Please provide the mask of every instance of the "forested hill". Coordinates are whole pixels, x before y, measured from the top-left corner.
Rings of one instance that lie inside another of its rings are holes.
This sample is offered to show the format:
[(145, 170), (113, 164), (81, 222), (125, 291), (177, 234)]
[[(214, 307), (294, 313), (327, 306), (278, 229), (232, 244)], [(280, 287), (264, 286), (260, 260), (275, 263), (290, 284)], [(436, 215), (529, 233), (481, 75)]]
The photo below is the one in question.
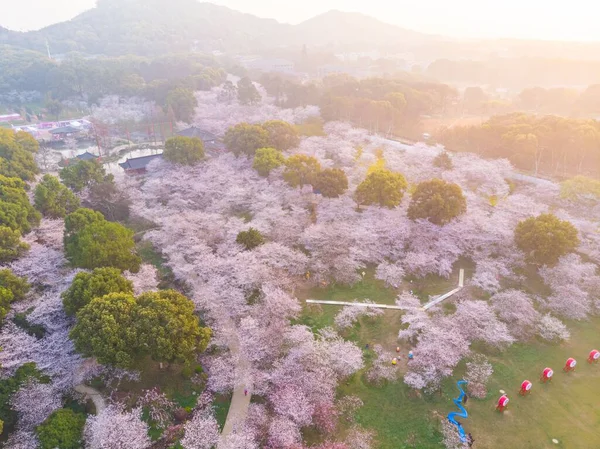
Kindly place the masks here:
[(282, 33), (290, 26), (281, 24), (272, 19), (263, 19), (209, 3), (201, 3), (195, 0), (99, 0), (96, 8), (87, 11), (68, 21), (49, 26), (43, 29), (24, 33), (0, 31), (0, 43), (45, 52), (47, 38), (53, 53), (64, 53), (75, 51), (90, 54), (120, 55), (133, 54), (145, 56), (187, 51), (196, 46), (198, 50), (244, 51), (262, 47), (266, 44), (272, 45), (273, 37)]
[(295, 26), (238, 12), (222, 6), (190, 0), (99, 0), (97, 7), (83, 13), (69, 21), (56, 24), (37, 31), (23, 33), (10, 31), (0, 28), (0, 43), (42, 52), (46, 51), (46, 38), (50, 44), (52, 52), (57, 54), (75, 51), (95, 55), (101, 54), (113, 56), (128, 54), (151, 56), (176, 52), (221, 50), (227, 52), (253, 52), (288, 45), (300, 46), (304, 44), (329, 46), (349, 43), (360, 46), (384, 45), (410, 43), (422, 40), (426, 35), (400, 28), (360, 14), (332, 11), (321, 15)]

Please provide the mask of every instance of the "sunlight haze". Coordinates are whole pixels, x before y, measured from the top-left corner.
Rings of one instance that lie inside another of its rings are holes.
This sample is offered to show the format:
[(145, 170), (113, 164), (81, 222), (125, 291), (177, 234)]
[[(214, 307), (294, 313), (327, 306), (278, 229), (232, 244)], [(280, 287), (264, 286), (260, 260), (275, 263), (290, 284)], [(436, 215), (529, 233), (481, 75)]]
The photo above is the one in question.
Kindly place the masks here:
[[(298, 23), (332, 9), (358, 12), (372, 16), (389, 23), (422, 32), (467, 38), (496, 37), (554, 40), (585, 41), (600, 41), (600, 30), (596, 21), (600, 7), (595, 1), (583, 0), (550, 3), (542, 0), (508, 0), (502, 3), (476, 0), (457, 0), (450, 2), (443, 0), (400, 1), (376, 0), (369, 1), (357, 0), (307, 0), (298, 3), (284, 2), (276, 0), (216, 0), (212, 3), (220, 4), (240, 11), (289, 23)], [(0, 16), (0, 25), (15, 30), (26, 30), (37, 29), (61, 21), (67, 20), (94, 6), (95, 0), (29, 0), (27, 8), (17, 8), (14, 3), (9, 6), (7, 0), (1, 0), (7, 3)]]

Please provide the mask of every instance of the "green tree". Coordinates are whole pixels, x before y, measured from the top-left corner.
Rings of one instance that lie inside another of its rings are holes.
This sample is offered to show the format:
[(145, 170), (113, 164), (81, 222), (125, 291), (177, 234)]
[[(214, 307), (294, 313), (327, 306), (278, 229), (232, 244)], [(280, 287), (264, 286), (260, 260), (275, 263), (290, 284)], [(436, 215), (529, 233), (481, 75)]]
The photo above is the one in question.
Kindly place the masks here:
[(77, 413), (70, 409), (59, 409), (54, 412), (40, 425), (35, 429), (39, 444), (38, 449), (78, 449), (82, 447), (82, 438), (83, 430), (86, 420), (86, 416), (81, 413)]
[(62, 169), (59, 174), (61, 179), (64, 184), (75, 192), (80, 192), (87, 187), (91, 187), (106, 180), (113, 181), (113, 175), (107, 175), (101, 163), (96, 160), (91, 161), (79, 161)]
[(269, 139), (269, 134), (265, 129), (258, 125), (253, 125), (246, 123), (240, 123), (228, 129), (224, 137), (224, 142), (228, 149), (237, 155), (244, 154), (253, 157), (257, 149), (268, 147)]
[(21, 133), (16, 133), (12, 130), (8, 129), (0, 128), (0, 175), (8, 177), (16, 177), (26, 181), (33, 180), (38, 171), (32, 150), (36, 146), (32, 147), (31, 140), (23, 138)]
[(193, 138), (180, 136), (170, 138), (166, 141), (163, 155), (165, 159), (176, 164), (187, 165), (194, 165), (201, 161), (205, 157), (204, 144), (202, 140), (198, 138)]
[(288, 158), (285, 163), (286, 168), (283, 174), (284, 179), (291, 187), (301, 187), (308, 184), (312, 184), (317, 174), (320, 172), (321, 168), (319, 161), (315, 158), (311, 156), (301, 154), (297, 154)]
[(263, 244), (265, 240), (262, 234), (256, 229), (251, 227), (246, 231), (242, 231), (237, 235), (236, 240), (237, 243), (243, 245), (247, 250), (251, 250)]
[(147, 352), (154, 360), (161, 362), (179, 362), (190, 364), (194, 361), (197, 353), (205, 350), (210, 339), (211, 333), (209, 328), (201, 328), (198, 317), (194, 313), (194, 305), (192, 301), (174, 290), (151, 292), (143, 294), (137, 298), (138, 306), (135, 321), (138, 335), (143, 346), (143, 352)]
[(450, 170), (454, 167), (453, 166), (452, 160), (449, 155), (446, 151), (443, 151), (435, 157), (433, 161), (434, 168), (435, 167), (440, 168), (444, 170)]
[(318, 191), (322, 196), (330, 198), (336, 198), (343, 194), (348, 188), (348, 180), (344, 170), (333, 168), (335, 169), (326, 169), (319, 172), (315, 177), (313, 185), (314, 189)]
[(180, 87), (178, 87), (169, 91), (169, 92), (166, 98), (166, 107), (170, 108), (174, 111), (176, 119), (190, 124), (193, 118), (195, 109), (198, 105), (197, 100), (192, 90)]
[(125, 293), (114, 293), (101, 297), (95, 298), (77, 313), (77, 322), (69, 334), (77, 351), (87, 357), (96, 357), (99, 363), (125, 368), (130, 367), (137, 356), (140, 342), (135, 321), (137, 304), (133, 295)]
[(0, 263), (7, 263), (17, 259), (26, 253), (29, 248), (28, 244), (21, 241), (21, 235), (18, 230), (14, 230), (6, 226), (0, 226)]
[(35, 206), (44, 216), (52, 218), (62, 218), (78, 209), (80, 205), (79, 199), (74, 195), (72, 191), (60, 183), (59, 179), (48, 174), (43, 177), (41, 182), (37, 185), (34, 194)]
[(296, 128), (292, 125), (284, 121), (278, 120), (265, 121), (262, 126), (269, 133), (269, 145), (274, 148), (281, 151), (286, 151), (299, 145), (300, 141)]
[(92, 273), (84, 272), (78, 273), (75, 277), (70, 287), (62, 295), (63, 306), (67, 315), (75, 315), (82, 308), (88, 304), (95, 298), (102, 297), (111, 293), (122, 293), (133, 294), (133, 286), (132, 282), (123, 277), (120, 270), (116, 268), (95, 268)]
[(407, 101), (405, 95), (401, 92), (391, 92), (386, 95), (385, 99), (392, 105), (393, 109), (394, 108), (400, 112), (403, 112), (407, 105)]
[(398, 206), (401, 202), (407, 187), (407, 182), (402, 174), (392, 172), (386, 169), (379, 168), (369, 173), (366, 178), (357, 188), (355, 194), (355, 199), (359, 205), (371, 205), (376, 204), (383, 207), (393, 208)]
[(110, 221), (117, 221), (122, 222), (127, 221), (130, 215), (130, 210), (131, 200), (127, 190), (118, 188), (111, 178), (90, 187), (88, 197), (88, 201), (93, 209), (100, 212)]
[(100, 222), (104, 222), (105, 220), (104, 216), (99, 212), (85, 208), (80, 208), (65, 217), (65, 227), (64, 242), (66, 246), (74, 240), (78, 233), (84, 229), (88, 225)]
[(24, 131), (17, 131), (15, 135), (15, 140), (20, 147), (25, 150), (33, 154), (37, 153), (39, 149), (39, 142), (30, 134)]
[(63, 108), (63, 107), (62, 103), (58, 100), (57, 100), (50, 98), (46, 100), (45, 107), (48, 113), (54, 116), (56, 120), (58, 120), (61, 112), (62, 112)]
[(22, 234), (30, 231), (32, 226), (39, 224), (41, 216), (30, 203), (29, 198), (25, 189), (25, 184), (21, 179), (13, 177), (11, 178), (0, 175), (0, 226), (5, 226), (21, 232)]
[(426, 219), (432, 223), (439, 225), (444, 225), (448, 223), (456, 217), (466, 212), (467, 204), (461, 189), (457, 184), (451, 183), (438, 179), (433, 179), (419, 183), (413, 195), (408, 210), (408, 216), (411, 220)]
[(90, 269), (101, 267), (113, 267), (134, 272), (139, 271), (141, 260), (135, 252), (134, 232), (127, 228), (117, 223), (105, 221), (100, 221), (85, 226), (70, 239), (65, 247), (66, 256), (74, 267)]
[(256, 150), (253, 162), (253, 168), (262, 176), (267, 177), (271, 171), (281, 166), (285, 163), (285, 158), (281, 152), (274, 148), (260, 148)]
[(558, 219), (554, 214), (542, 214), (536, 217), (531, 217), (519, 223), (515, 230), (515, 242), (518, 248), (524, 252), (528, 260), (541, 265), (553, 265), (557, 263), (559, 258), (574, 251), (580, 243), (577, 230), (570, 222)]
[(238, 82), (237, 86), (238, 96), (238, 100), (240, 104), (245, 105), (252, 105), (260, 103), (261, 99), (261, 96), (254, 84), (248, 77), (242, 77)]
[(9, 269), (0, 269), (0, 286), (1, 286), (9, 290), (13, 296), (13, 301), (19, 301), (23, 300), (29, 291), (31, 287), (26, 278), (17, 276)]
[(10, 290), (0, 285), (0, 326), (2, 325), (6, 316), (10, 310), (10, 305), (15, 300)]

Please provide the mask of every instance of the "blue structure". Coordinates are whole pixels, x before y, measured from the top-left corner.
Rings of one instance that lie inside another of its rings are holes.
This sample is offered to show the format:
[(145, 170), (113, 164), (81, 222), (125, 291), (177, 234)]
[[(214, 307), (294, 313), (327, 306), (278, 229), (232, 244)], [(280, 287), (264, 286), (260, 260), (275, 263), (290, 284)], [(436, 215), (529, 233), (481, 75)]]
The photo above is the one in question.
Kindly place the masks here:
[(460, 392), (458, 398), (453, 399), (454, 404), (459, 408), (460, 412), (452, 412), (448, 414), (447, 418), (449, 422), (456, 426), (461, 440), (463, 442), (467, 442), (467, 438), (464, 430), (462, 426), (454, 417), (468, 418), (468, 414), (463, 404), (463, 400), (465, 396), (465, 392), (462, 387), (462, 386), (467, 384), (468, 382), (464, 380), (457, 381), (457, 386)]

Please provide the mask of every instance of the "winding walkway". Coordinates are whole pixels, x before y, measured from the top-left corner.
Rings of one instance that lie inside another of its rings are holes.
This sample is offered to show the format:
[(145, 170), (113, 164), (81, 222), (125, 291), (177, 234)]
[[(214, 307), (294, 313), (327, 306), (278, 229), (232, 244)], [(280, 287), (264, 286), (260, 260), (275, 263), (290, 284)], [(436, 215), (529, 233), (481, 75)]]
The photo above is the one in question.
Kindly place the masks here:
[(96, 415), (102, 412), (106, 407), (106, 403), (104, 399), (99, 391), (89, 386), (82, 384), (78, 384), (80, 385), (75, 386), (74, 390), (79, 393), (83, 394), (87, 397), (92, 400), (95, 406), (96, 410)]

